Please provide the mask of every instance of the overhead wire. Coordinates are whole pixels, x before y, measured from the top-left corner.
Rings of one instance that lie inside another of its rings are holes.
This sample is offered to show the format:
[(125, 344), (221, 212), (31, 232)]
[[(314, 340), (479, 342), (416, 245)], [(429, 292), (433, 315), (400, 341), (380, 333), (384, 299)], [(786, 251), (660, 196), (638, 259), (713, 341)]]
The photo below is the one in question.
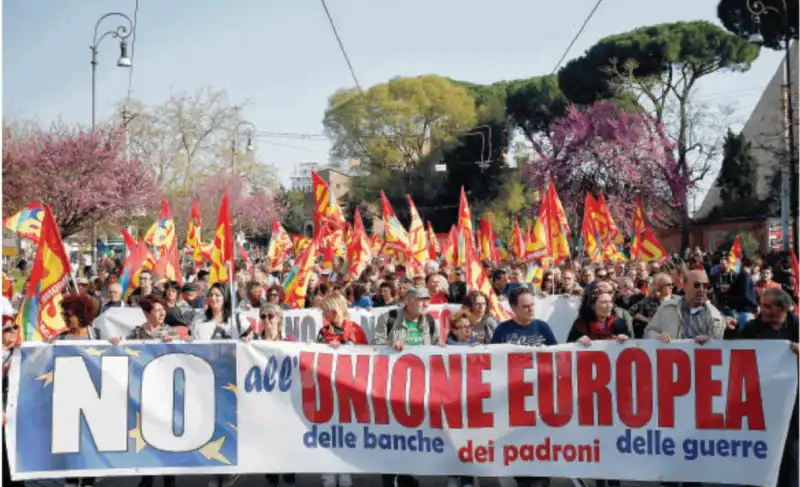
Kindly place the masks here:
[(601, 4), (602, 4), (603, 0), (598, 0), (569, 44), (561, 57), (553, 69), (552, 74), (555, 74), (563, 61), (565, 60), (575, 43), (581, 35)]
[(358, 80), (346, 49), (335, 25), (325, 0), (320, 0), (339, 46), (354, 82), (359, 92), (364, 92)]

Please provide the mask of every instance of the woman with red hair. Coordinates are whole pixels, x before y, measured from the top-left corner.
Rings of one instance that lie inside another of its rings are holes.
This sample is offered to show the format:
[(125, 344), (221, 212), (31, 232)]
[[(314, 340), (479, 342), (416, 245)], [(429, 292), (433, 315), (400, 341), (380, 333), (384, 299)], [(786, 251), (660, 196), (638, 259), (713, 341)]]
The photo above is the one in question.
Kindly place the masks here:
[[(93, 321), (95, 314), (95, 301), (87, 295), (71, 294), (65, 296), (61, 302), (62, 316), (66, 325), (66, 330), (56, 337), (53, 337), (47, 340), (52, 343), (53, 339), (64, 340), (98, 340), (99, 336), (93, 326)], [(65, 487), (76, 487), (80, 485), (86, 487), (90, 487), (94, 486), (95, 478), (66, 478)]]
[(99, 335), (93, 326), (93, 322), (95, 314), (95, 302), (87, 295), (70, 294), (65, 296), (61, 304), (62, 312), (62, 316), (66, 325), (66, 330), (57, 337), (60, 340), (95, 340), (100, 339)]

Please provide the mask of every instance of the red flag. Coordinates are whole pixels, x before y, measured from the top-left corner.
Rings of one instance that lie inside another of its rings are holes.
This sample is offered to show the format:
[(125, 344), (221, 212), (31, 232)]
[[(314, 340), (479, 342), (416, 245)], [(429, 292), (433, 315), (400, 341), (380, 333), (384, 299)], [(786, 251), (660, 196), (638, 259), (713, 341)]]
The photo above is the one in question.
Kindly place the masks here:
[[(235, 256), (231, 217), (229, 205), (229, 196), (226, 190), (220, 207), (211, 259), (211, 269), (210, 273), (209, 286), (218, 282), (225, 284), (229, 281), (228, 266), (230, 264), (230, 272), (235, 273), (234, 262)], [(231, 280), (235, 276), (230, 276)]]

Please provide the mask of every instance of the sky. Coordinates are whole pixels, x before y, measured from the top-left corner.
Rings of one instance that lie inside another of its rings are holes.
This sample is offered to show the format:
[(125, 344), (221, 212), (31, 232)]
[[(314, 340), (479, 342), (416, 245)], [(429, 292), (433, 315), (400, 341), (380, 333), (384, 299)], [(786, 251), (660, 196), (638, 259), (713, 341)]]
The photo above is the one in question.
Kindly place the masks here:
[[(226, 91), (232, 104), (246, 104), (242, 117), (255, 124), (259, 131), (320, 134), (328, 97), (337, 90), (354, 84), (321, 4), (318, 0), (139, 0), (132, 73), (116, 66), (119, 44), (107, 37), (100, 46), (97, 85), (98, 121), (111, 117), (114, 105), (128, 95), (129, 77), (131, 96), (149, 105), (162, 104), (173, 92), (192, 92), (205, 86)], [(522, 0), (330, 0), (326, 1), (361, 85), (366, 88), (398, 76), (433, 74), (478, 83), (524, 78), (550, 73), (597, 0), (526, 1)], [(3, 0), (3, 112), (6, 117), (36, 120), (45, 125), (56, 120), (89, 125), (91, 121), (91, 52), (94, 24), (106, 12), (122, 12), (133, 18), (137, 0)], [(604, 0), (566, 59), (579, 56), (601, 38), (645, 25), (702, 19), (716, 23), (716, 1), (674, 0), (668, 2), (635, 0)], [(764, 50), (748, 73), (717, 74), (701, 81), (698, 98), (712, 104), (735, 104), (735, 120), (743, 125), (780, 63), (781, 53)], [(259, 159), (275, 164), (284, 183), (298, 162), (327, 162), (329, 143), (324, 140), (261, 138), (256, 142)], [(104, 20), (100, 32), (116, 28), (120, 23), (115, 17)]]

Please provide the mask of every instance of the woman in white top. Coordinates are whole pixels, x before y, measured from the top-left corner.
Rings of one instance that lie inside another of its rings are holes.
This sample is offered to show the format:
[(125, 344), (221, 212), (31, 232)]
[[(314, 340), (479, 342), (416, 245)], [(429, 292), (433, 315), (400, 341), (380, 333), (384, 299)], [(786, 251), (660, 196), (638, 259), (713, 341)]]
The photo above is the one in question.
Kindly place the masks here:
[(240, 338), (240, 334), (235, 323), (235, 319), (231, 314), (231, 305), (228, 293), (224, 285), (220, 283), (216, 283), (209, 288), (206, 298), (206, 308), (204, 316), (197, 320), (192, 324), (191, 333), (194, 340), (231, 339), (236, 339)]
[[(241, 335), (236, 324), (235, 317), (231, 315), (231, 302), (226, 287), (220, 283), (216, 283), (209, 287), (206, 298), (206, 308), (204, 316), (192, 324), (191, 333), (194, 340), (239, 339)], [(239, 475), (213, 475), (208, 487), (231, 487), (236, 481)]]

